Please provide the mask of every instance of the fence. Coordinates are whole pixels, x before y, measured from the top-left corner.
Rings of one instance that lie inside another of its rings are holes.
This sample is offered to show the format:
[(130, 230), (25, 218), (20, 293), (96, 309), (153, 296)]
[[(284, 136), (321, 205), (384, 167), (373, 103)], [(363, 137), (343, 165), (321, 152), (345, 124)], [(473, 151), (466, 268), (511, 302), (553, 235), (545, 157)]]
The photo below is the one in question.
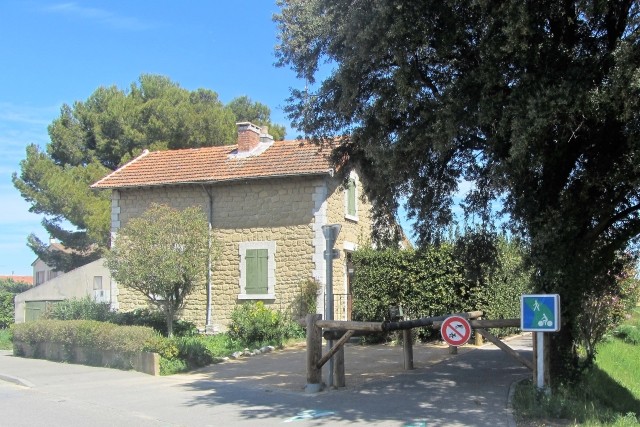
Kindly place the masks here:
[[(335, 356), (335, 362), (330, 370), (330, 377), (329, 386), (344, 387), (345, 383), (344, 360), (344, 344), (355, 334), (403, 330), (403, 348), (405, 369), (413, 369), (413, 352), (411, 334), (411, 329), (418, 327), (430, 327), (439, 328), (442, 322), (451, 315), (432, 317), (404, 321), (386, 322), (362, 322), (331, 320), (322, 320), (322, 316), (317, 314), (309, 314), (306, 319), (307, 323), (307, 382), (306, 391), (311, 392), (319, 391), (321, 386), (321, 369), (324, 364)], [(470, 325), (480, 334), (529, 368), (533, 369), (532, 362), (524, 358), (483, 328), (515, 327), (520, 325), (520, 319), (478, 320), (484, 314), (480, 311), (471, 312), (456, 314), (470, 320)], [(322, 342), (323, 336), (331, 345), (333, 340), (337, 340), (325, 355), (322, 355)], [(336, 380), (335, 385), (332, 379)]]

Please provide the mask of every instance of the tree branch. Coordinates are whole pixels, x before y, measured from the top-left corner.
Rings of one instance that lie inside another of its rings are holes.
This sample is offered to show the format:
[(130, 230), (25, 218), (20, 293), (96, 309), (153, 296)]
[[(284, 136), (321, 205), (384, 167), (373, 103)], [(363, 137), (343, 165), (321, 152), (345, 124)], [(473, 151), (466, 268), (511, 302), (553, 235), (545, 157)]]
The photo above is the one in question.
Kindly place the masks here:
[(640, 202), (639, 204), (633, 205), (621, 211), (607, 219), (602, 221), (594, 227), (592, 231), (586, 235), (586, 239), (590, 240), (594, 239), (602, 233), (609, 227), (618, 221), (623, 219), (632, 213), (640, 210)]

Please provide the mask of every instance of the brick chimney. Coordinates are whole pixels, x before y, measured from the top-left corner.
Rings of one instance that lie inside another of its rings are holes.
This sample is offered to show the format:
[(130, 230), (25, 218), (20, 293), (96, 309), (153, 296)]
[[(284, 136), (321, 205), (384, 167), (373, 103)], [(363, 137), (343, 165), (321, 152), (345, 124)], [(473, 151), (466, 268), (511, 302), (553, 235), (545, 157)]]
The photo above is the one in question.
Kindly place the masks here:
[(256, 126), (249, 122), (240, 122), (236, 123), (238, 132), (238, 137), (237, 141), (238, 147), (238, 153), (242, 153), (249, 152), (256, 148), (260, 142), (260, 137), (261, 131), (260, 127)]

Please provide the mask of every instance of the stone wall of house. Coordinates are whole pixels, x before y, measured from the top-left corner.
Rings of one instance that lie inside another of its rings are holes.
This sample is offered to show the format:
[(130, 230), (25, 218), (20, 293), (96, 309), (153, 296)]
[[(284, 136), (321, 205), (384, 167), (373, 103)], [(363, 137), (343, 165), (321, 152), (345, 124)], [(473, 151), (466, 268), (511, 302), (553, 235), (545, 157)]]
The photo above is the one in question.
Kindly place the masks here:
[(370, 245), (372, 225), (371, 204), (364, 195), (361, 181), (356, 171), (350, 173), (356, 184), (356, 210), (357, 214), (355, 218), (347, 215), (347, 200), (346, 191), (342, 182), (335, 180), (330, 181), (329, 196), (327, 200), (327, 224), (342, 224), (341, 230), (335, 244), (335, 249), (339, 249), (341, 257), (333, 261), (333, 292), (335, 296), (334, 301), (334, 319), (341, 320), (347, 320), (347, 296), (348, 292), (347, 285), (347, 254), (360, 247)]
[(341, 258), (333, 263), (334, 290), (334, 294), (346, 294), (347, 275), (346, 264), (346, 253), (351, 252), (359, 247), (371, 244), (371, 228), (373, 224), (371, 214), (371, 204), (364, 195), (364, 191), (357, 172), (353, 171), (350, 176), (356, 181), (356, 205), (357, 219), (353, 219), (347, 215), (347, 203), (346, 192), (341, 182), (328, 200), (328, 221), (332, 224), (342, 224), (342, 228), (336, 242), (336, 249), (339, 249), (341, 253)]
[[(220, 255), (213, 268), (212, 289), (212, 324), (215, 330), (224, 330), (229, 320), (231, 311), (242, 301), (237, 298), (240, 292), (240, 263), (239, 242), (260, 241), (276, 241), (276, 274), (275, 299), (263, 301), (274, 308), (287, 309), (299, 291), (300, 283), (311, 276), (313, 268), (313, 232), (314, 212), (317, 202), (312, 199), (320, 186), (326, 181), (322, 178), (297, 178), (247, 181), (207, 187), (213, 198), (213, 209), (212, 222), (215, 236), (220, 246)], [(139, 216), (153, 203), (165, 204), (177, 208), (199, 206), (205, 213), (209, 214), (209, 197), (205, 187), (194, 185), (122, 190), (114, 191), (112, 214), (114, 228), (125, 225), (130, 218)], [(206, 324), (206, 286), (204, 285), (190, 296), (180, 317), (195, 323), (200, 329)], [(118, 309), (125, 311), (148, 305), (144, 297), (119, 286)]]

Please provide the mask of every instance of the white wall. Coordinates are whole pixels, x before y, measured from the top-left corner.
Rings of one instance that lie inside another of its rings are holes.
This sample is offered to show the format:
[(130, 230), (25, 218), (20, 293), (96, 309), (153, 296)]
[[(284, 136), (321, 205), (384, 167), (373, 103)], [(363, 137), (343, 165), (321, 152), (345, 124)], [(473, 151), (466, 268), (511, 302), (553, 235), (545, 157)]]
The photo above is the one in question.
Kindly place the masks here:
[(115, 283), (112, 283), (110, 272), (104, 265), (104, 259), (100, 259), (54, 278), (38, 286), (36, 286), (20, 294), (16, 295), (15, 300), (15, 323), (21, 323), (25, 321), (25, 303), (32, 301), (57, 301), (74, 298), (81, 298), (89, 296), (93, 299), (97, 298), (94, 289), (94, 278), (98, 276), (102, 277), (102, 289), (103, 298), (97, 300), (107, 302), (111, 302), (111, 288), (115, 288)]

